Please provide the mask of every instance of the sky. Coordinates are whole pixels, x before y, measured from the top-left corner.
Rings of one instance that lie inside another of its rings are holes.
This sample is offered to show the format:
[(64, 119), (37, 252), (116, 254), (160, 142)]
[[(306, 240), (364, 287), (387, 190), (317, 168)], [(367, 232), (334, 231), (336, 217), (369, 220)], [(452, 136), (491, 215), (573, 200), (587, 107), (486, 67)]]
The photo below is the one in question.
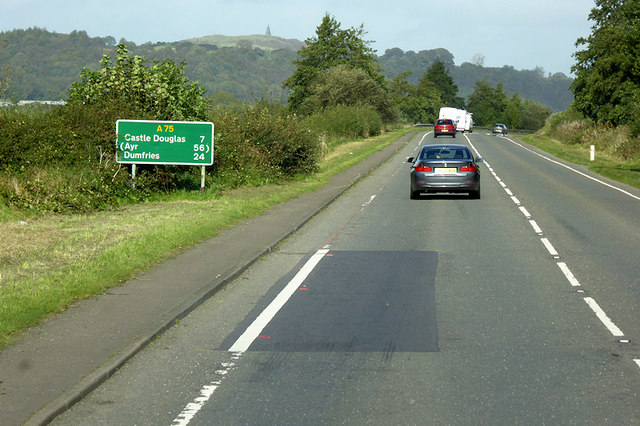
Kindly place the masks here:
[(485, 67), (512, 66), (520, 70), (542, 68), (546, 74), (562, 73), (571, 77), (570, 68), (575, 62), (576, 40), (591, 33), (592, 22), (587, 19), (595, 0), (456, 0), (452, 1), (412, 0), (383, 1), (379, 0), (79, 0), (0, 0), (0, 32), (37, 27), (53, 32), (66, 34), (75, 30), (84, 31), (91, 37), (113, 36), (117, 42), (123, 39), (137, 44), (176, 41), (217, 34), (232, 36), (265, 34), (268, 26), (273, 36), (303, 41), (314, 36), (324, 16), (328, 14), (341, 24), (341, 29), (363, 27), (366, 32), (364, 38), (379, 56), (390, 48), (399, 48), (406, 52), (445, 48), (453, 54), (456, 66), (483, 56)]

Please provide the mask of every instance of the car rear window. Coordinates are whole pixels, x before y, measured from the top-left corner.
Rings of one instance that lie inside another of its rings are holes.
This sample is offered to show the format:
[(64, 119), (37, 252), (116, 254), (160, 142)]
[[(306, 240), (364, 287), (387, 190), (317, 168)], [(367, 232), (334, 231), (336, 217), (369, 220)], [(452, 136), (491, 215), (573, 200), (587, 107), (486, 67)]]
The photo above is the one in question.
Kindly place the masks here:
[(471, 158), (470, 152), (466, 149), (462, 148), (442, 148), (440, 149), (429, 149), (423, 150), (421, 156), (421, 160), (434, 160), (438, 159), (457, 160), (470, 160)]
[(436, 124), (441, 125), (453, 125), (453, 121), (448, 119), (439, 119)]

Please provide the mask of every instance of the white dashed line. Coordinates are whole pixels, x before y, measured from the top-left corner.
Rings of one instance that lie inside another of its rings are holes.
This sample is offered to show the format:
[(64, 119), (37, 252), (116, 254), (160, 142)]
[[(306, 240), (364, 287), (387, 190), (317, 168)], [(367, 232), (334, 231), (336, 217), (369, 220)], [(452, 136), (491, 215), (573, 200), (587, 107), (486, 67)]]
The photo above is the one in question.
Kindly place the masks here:
[(541, 238), (541, 241), (549, 253), (550, 254), (555, 257), (558, 256), (559, 258), (559, 254), (547, 238)]
[(529, 220), (530, 223), (535, 233), (539, 235), (542, 235), (543, 233), (542, 229), (539, 227), (535, 220)]
[(576, 287), (580, 286), (580, 284), (568, 267), (565, 262), (558, 262), (557, 264), (569, 282), (572, 286)]
[(524, 206), (520, 206), (519, 209), (527, 219), (530, 219), (531, 217), (531, 215)]
[(624, 333), (617, 327), (595, 301), (595, 300), (589, 297), (585, 297), (584, 300), (587, 304), (606, 327), (615, 337), (623, 337)]
[[(624, 334), (606, 314), (600, 307), (594, 299), (589, 297), (582, 298), (614, 337), (624, 337)], [(527, 218), (535, 233), (539, 235), (543, 235), (542, 230), (535, 220), (531, 219), (531, 215), (515, 196), (505, 183), (489, 165), (485, 163), (497, 181), (509, 196), (526, 218)], [(566, 165), (538, 153), (508, 138), (505, 138), (514, 144), (548, 161), (561, 166), (596, 182), (621, 192), (634, 198), (640, 200), (640, 198), (628, 192), (578, 171)], [(577, 293), (584, 293), (580, 283), (568, 267), (565, 262), (557, 262), (557, 264), (570, 284), (577, 288)], [(540, 238), (540, 240), (550, 254), (557, 259), (560, 255), (550, 242), (548, 238)], [(480, 155), (467, 136), (465, 135), (467, 140), (478, 156)], [(640, 368), (640, 359), (634, 359), (635, 364)], [(629, 339), (620, 339), (619, 342), (624, 343), (629, 343)]]

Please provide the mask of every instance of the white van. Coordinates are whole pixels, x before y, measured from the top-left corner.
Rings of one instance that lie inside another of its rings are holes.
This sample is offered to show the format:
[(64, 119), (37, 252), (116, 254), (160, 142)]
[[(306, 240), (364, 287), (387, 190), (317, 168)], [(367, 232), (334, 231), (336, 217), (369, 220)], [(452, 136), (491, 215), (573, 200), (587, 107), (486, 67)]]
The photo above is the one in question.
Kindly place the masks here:
[(464, 110), (458, 109), (457, 111), (458, 117), (456, 125), (456, 131), (459, 132), (464, 132), (466, 127), (466, 120), (467, 114), (466, 110)]
[(473, 124), (472, 113), (466, 112), (465, 110), (463, 129), (462, 131), (465, 132), (465, 131), (470, 133), (473, 132)]
[(458, 129), (458, 124), (460, 120), (460, 110), (456, 108), (450, 107), (441, 107), (439, 113), (439, 119), (449, 119), (453, 121), (455, 127), (457, 132)]

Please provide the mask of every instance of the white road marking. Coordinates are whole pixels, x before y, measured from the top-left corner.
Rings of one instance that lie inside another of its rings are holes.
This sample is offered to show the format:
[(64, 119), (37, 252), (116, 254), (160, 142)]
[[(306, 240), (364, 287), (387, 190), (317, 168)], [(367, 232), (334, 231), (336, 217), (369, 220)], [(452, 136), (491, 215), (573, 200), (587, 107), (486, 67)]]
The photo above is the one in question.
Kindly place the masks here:
[(273, 318), (295, 292), (302, 283), (313, 270), (324, 256), (328, 253), (329, 249), (321, 249), (316, 252), (307, 262), (286, 286), (235, 342), (229, 349), (229, 352), (240, 353), (247, 351), (249, 347)]
[[(287, 285), (236, 341), (228, 351), (233, 354), (233, 359), (237, 360), (242, 356), (264, 328), (284, 305), (317, 265), (322, 258), (330, 251), (327, 245), (322, 249), (317, 251), (304, 265)], [(203, 386), (198, 397), (188, 404), (172, 423), (172, 426), (187, 426), (195, 416), (202, 408), (211, 397), (214, 392), (221, 384), (221, 380), (216, 380), (207, 385)], [(216, 375), (223, 377), (228, 374), (235, 363), (231, 362), (222, 364), (223, 369), (215, 371)]]
[(559, 256), (559, 254), (547, 238), (541, 238), (541, 241), (549, 253), (553, 256)]
[[(362, 204), (361, 207), (361, 211), (365, 209), (376, 197), (375, 193), (374, 195), (370, 196), (369, 200)], [(380, 190), (381, 189), (377, 190), (380, 191)]]
[(580, 285), (579, 281), (577, 280), (566, 264), (566, 263), (562, 262), (558, 262), (557, 264), (571, 285), (575, 287), (579, 287)]
[[(201, 388), (199, 396), (195, 398), (193, 402), (188, 403), (183, 410), (172, 423), (172, 426), (184, 426), (188, 425), (198, 412), (202, 409), (206, 402), (210, 399), (214, 392), (221, 384), (222, 379), (213, 381), (208, 385), (206, 385)], [(222, 363), (223, 370), (216, 370), (216, 375), (225, 376), (235, 364), (233, 361), (228, 363)], [(235, 360), (239, 359), (240, 355), (234, 355), (231, 359)]]
[(616, 337), (623, 337), (624, 333), (620, 330), (599, 306), (595, 301), (595, 300), (589, 297), (585, 297), (584, 300), (610, 332)]
[(640, 197), (620, 188), (588, 175), (569, 166), (532, 150), (515, 141), (511, 140), (510, 138), (506, 137), (505, 139), (527, 151), (528, 151), (550, 162), (565, 168), (571, 171), (589, 179), (600, 184), (620, 192), (635, 199), (640, 200)]
[[(590, 297), (582, 298), (614, 337), (624, 337), (624, 334), (606, 314), (600, 307), (594, 299)], [(519, 143), (505, 137), (509, 141), (534, 154), (546, 160), (563, 167), (587, 178), (603, 185), (621, 192), (633, 198), (640, 200), (640, 198), (626, 191), (583, 173), (557, 161), (551, 159), (532, 150), (525, 147)], [(581, 287), (581, 284), (573, 274), (565, 262), (557, 262), (557, 264), (569, 282), (574, 287)], [(500, 177), (490, 168), (491, 172), (513, 201), (518, 205), (517, 199), (506, 186)], [(541, 241), (551, 255), (557, 258), (559, 254), (547, 238), (541, 238)], [(536, 233), (542, 235), (542, 230), (533, 219), (530, 223)], [(524, 214), (527, 219), (531, 219), (531, 216), (524, 206), (519, 205), (519, 209)], [(466, 138), (469, 143), (476, 152), (477, 155), (480, 155), (471, 142), (468, 137)], [(640, 366), (640, 359), (633, 360), (639, 368)], [(619, 340), (628, 344), (629, 340)], [(577, 292), (584, 292), (581, 289)]]
[(542, 229), (540, 228), (535, 220), (529, 220), (530, 223), (535, 233), (539, 235), (542, 235), (543, 233)]
[(531, 215), (524, 206), (520, 206), (519, 209), (527, 219), (530, 219), (531, 217)]
[(217, 388), (219, 383), (210, 385), (204, 386), (201, 390), (200, 396), (194, 400), (194, 402), (189, 403), (180, 414), (172, 423), (172, 426), (184, 426), (188, 425), (195, 416), (202, 408)]

